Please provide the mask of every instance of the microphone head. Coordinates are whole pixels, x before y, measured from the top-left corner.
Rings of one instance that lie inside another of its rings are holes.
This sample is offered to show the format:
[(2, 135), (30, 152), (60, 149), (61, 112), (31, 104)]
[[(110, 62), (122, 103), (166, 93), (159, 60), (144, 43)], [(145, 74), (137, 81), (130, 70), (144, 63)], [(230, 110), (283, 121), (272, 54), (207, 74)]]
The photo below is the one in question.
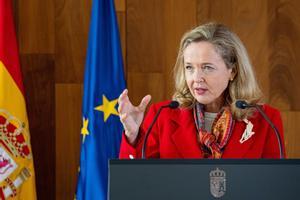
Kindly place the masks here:
[(242, 100), (237, 100), (235, 104), (237, 108), (241, 109), (245, 109), (249, 107), (250, 107), (248, 103), (246, 101)]
[(171, 101), (169, 105), (167, 106), (170, 107), (171, 109), (175, 109), (179, 107), (179, 102), (175, 101)]

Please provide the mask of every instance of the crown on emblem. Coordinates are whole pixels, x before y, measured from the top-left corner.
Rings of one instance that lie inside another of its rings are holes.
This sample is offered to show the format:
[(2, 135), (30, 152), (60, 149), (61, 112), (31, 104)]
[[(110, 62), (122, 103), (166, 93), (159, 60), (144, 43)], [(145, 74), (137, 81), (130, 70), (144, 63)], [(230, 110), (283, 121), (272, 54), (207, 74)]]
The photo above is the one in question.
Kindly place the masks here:
[(210, 172), (210, 177), (224, 177), (225, 179), (226, 175), (225, 171), (221, 170), (218, 168), (217, 169)]
[(25, 139), (24, 132), (25, 131), (23, 126), (21, 122), (17, 118), (13, 116), (7, 111), (3, 109), (0, 109), (0, 143), (2, 143), (6, 149), (16, 157), (20, 156), (24, 158), (31, 158), (30, 150), (28, 145)]

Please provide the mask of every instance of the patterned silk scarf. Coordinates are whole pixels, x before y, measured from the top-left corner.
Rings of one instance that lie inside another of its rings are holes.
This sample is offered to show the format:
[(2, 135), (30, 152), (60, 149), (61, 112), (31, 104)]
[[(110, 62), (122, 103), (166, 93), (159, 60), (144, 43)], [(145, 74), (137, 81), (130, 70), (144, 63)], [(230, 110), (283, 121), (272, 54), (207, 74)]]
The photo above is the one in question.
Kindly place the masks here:
[(196, 125), (198, 132), (197, 138), (205, 158), (221, 158), (224, 148), (228, 141), (230, 137), (234, 123), (231, 112), (229, 107), (225, 107), (219, 112), (212, 125), (211, 133), (205, 130), (204, 105), (200, 104), (201, 103), (196, 103), (194, 109), (194, 117)]

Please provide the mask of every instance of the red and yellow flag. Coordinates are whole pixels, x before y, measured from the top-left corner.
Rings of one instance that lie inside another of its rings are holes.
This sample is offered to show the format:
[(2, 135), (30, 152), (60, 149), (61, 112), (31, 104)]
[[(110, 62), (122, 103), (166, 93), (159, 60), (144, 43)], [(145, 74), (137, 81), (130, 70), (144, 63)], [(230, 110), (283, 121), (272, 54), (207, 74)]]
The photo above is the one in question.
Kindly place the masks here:
[(29, 128), (26, 110), (23, 85), (20, 68), (17, 43), (12, 12), (12, 4), (11, 0), (0, 0), (0, 199), (18, 199), (27, 200), (36, 199), (35, 180), (33, 160), (30, 142)]

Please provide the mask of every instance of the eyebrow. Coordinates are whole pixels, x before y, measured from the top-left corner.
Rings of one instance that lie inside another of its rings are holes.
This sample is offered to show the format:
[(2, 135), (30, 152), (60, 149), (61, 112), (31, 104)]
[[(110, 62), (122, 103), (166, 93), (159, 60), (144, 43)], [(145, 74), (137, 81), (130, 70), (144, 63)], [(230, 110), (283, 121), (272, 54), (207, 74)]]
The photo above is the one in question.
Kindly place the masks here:
[[(201, 63), (201, 65), (206, 65), (207, 64), (216, 66), (212, 63), (206, 62), (205, 63)], [(184, 62), (184, 64), (193, 65), (192, 63), (188, 62)]]

